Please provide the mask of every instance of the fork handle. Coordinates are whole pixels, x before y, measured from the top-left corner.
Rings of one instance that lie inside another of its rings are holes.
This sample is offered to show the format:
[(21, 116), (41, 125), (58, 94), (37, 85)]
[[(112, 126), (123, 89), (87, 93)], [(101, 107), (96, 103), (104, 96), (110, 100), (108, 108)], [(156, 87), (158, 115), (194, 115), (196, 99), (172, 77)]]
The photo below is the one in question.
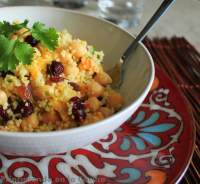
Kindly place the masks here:
[(175, 3), (175, 0), (164, 0), (158, 9), (151, 18), (146, 25), (138, 35), (128, 48), (124, 53), (122, 57), (122, 59), (125, 63), (127, 60), (127, 59), (133, 51), (138, 46), (138, 42), (141, 42), (147, 34), (155, 24), (155, 23), (167, 10), (174, 1)]

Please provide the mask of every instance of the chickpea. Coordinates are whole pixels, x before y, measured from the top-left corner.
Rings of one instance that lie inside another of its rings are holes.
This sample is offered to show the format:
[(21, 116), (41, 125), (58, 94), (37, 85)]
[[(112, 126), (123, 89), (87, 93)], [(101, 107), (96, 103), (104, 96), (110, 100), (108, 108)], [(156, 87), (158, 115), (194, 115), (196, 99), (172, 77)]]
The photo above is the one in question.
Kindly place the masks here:
[[(28, 32), (28, 29), (26, 28), (21, 28), (18, 32), (17, 30), (17, 34), (20, 35)], [(30, 36), (30, 33), (29, 34)]]
[(75, 65), (64, 65), (64, 74), (67, 75), (73, 74), (74, 76), (78, 75), (79, 71), (78, 67)]
[(93, 118), (94, 122), (100, 121), (100, 120), (104, 119), (103, 114), (100, 112), (94, 112), (93, 114)]
[(44, 123), (48, 123), (46, 124), (51, 123), (55, 123), (61, 120), (60, 119), (60, 118), (57, 112), (53, 110), (49, 111), (51, 112), (44, 112), (41, 116), (41, 117), (40, 121)]
[(42, 73), (40, 67), (39, 69), (40, 65), (39, 64), (37, 65), (29, 65), (28, 68), (29, 66), (29, 71), (31, 75), (30, 76), (31, 80), (31, 84), (35, 86), (43, 86), (45, 83), (45, 79), (43, 74)]
[(16, 122), (17, 121), (10, 120), (8, 121), (6, 126), (4, 126), (4, 132), (6, 130), (7, 131), (11, 131), (9, 130), (17, 132), (19, 131), (19, 126), (21, 125), (18, 126)]
[(60, 32), (58, 42), (59, 42), (58, 45), (62, 47), (66, 47), (69, 43), (70, 42), (72, 41), (72, 36), (65, 30)]
[(90, 111), (94, 112), (98, 110), (100, 108), (100, 104), (101, 105), (99, 100), (95, 97), (91, 97), (85, 102), (86, 104), (86, 105)]
[(113, 110), (114, 109), (110, 109), (107, 107), (102, 107), (98, 110), (104, 115), (105, 118), (110, 116), (114, 113)]
[(97, 82), (93, 80), (94, 81), (91, 81), (88, 85), (88, 92), (90, 96), (94, 96), (97, 97), (102, 95), (104, 91), (104, 89), (102, 85), (101, 85)]
[(33, 131), (33, 129), (34, 129), (39, 125), (39, 121), (37, 116), (36, 113), (31, 114), (30, 116), (23, 118), (21, 125), (22, 130), (25, 131)]
[(111, 78), (107, 73), (103, 72), (101, 73), (97, 73), (94, 78), (95, 80), (96, 81), (101, 84), (105, 86), (106, 85), (112, 83), (112, 79)]
[(53, 95), (54, 94), (54, 90), (51, 86), (45, 85), (46, 86), (42, 86), (34, 87), (33, 85), (32, 90), (33, 97), (37, 100), (42, 100), (47, 98)]
[(30, 33), (27, 28), (24, 28), (20, 29), (17, 33), (17, 34), (20, 38), (24, 38), (28, 36), (29, 34), (30, 36)]
[(107, 102), (109, 106), (115, 108), (113, 109), (118, 110), (122, 107), (123, 103), (123, 99), (122, 96), (118, 93), (114, 91), (113, 91), (109, 93), (107, 100)]
[(73, 62), (72, 55), (73, 54), (69, 53), (66, 49), (61, 48), (57, 48), (56, 52), (58, 53), (60, 59), (59, 59), (64, 65), (67, 64), (72, 63)]
[(45, 94), (43, 90), (42, 91), (41, 87), (36, 87), (32, 89), (32, 92), (33, 96), (36, 100), (40, 100), (45, 99)]
[(58, 112), (59, 115), (63, 122), (64, 120), (65, 124), (67, 122), (69, 122), (69, 117), (67, 111), (68, 113), (68, 109), (66, 103), (59, 101), (55, 101), (53, 106), (55, 111)]
[(72, 55), (78, 59), (79, 59), (85, 55), (87, 51), (87, 43), (83, 41), (79, 40), (73, 40), (69, 45), (69, 50), (71, 51)]
[(5, 105), (7, 104), (8, 98), (6, 94), (3, 90), (0, 89), (0, 105), (4, 106)]
[(86, 118), (82, 124), (83, 125), (91, 124), (101, 120), (104, 118), (103, 114), (100, 112), (96, 112), (92, 113), (88, 113)]

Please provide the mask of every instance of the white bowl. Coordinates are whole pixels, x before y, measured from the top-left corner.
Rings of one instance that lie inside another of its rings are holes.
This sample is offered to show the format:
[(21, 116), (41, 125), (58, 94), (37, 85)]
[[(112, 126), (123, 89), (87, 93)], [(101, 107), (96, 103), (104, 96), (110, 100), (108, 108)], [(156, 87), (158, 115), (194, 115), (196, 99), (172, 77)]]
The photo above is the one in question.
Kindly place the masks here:
[[(141, 104), (147, 95), (154, 79), (154, 66), (152, 58), (148, 51), (143, 44), (141, 44), (130, 58), (131, 60), (128, 64), (124, 83), (120, 90), (126, 102), (124, 108), (119, 112), (104, 120), (94, 124), (67, 130), (43, 133), (22, 133), (0, 132), (0, 152), (13, 155), (29, 155), (42, 156), (50, 154), (62, 153), (74, 149), (83, 147), (107, 135), (116, 129), (130, 117), (137, 109)], [(43, 7), (7, 7), (3, 8), (0, 8), (0, 21), (4, 20), (11, 21), (17, 19), (21, 20), (28, 19), (32, 23), (36, 21), (40, 21), (44, 23), (48, 26), (53, 26), (60, 30), (67, 29), (75, 37), (85, 40), (90, 44), (94, 45), (99, 50), (103, 50), (105, 54), (105, 69), (111, 68), (114, 64), (114, 62), (118, 60), (123, 52), (134, 38), (128, 33), (114, 25), (105, 21), (79, 13), (75, 13), (75, 12), (57, 8)]]

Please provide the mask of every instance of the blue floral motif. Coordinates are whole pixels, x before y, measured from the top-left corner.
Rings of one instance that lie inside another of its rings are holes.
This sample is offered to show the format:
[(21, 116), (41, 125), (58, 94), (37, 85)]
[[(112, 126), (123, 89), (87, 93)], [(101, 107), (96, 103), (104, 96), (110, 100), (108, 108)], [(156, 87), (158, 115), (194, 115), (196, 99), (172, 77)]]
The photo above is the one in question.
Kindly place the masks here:
[(135, 119), (131, 121), (131, 125), (136, 126), (134, 127), (138, 130), (137, 131), (135, 135), (127, 136), (125, 136), (124, 135), (122, 144), (120, 145), (120, 149), (126, 151), (130, 149), (131, 147), (132, 142), (134, 142), (138, 150), (141, 151), (145, 150), (147, 147), (146, 143), (144, 142), (147, 142), (151, 144), (156, 147), (161, 145), (162, 141), (161, 138), (155, 133), (163, 133), (175, 127), (175, 125), (171, 123), (164, 122), (157, 125), (154, 124), (159, 120), (160, 116), (161, 115), (157, 112), (154, 112), (149, 118), (145, 119), (146, 115), (147, 114), (143, 111), (140, 111), (137, 115)]
[(138, 169), (132, 168), (125, 168), (121, 170), (121, 174), (128, 174), (128, 178), (126, 179), (121, 180), (117, 180), (117, 182), (122, 183), (132, 183), (137, 180), (141, 177), (141, 173)]

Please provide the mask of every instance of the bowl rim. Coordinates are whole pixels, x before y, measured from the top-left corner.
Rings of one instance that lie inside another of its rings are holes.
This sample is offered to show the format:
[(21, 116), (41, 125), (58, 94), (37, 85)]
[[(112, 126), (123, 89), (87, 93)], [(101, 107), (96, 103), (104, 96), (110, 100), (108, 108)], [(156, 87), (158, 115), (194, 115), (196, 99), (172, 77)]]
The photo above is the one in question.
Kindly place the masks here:
[[(100, 124), (104, 124), (109, 123), (106, 121), (112, 121), (113, 118), (116, 118), (121, 116), (124, 112), (130, 110), (128, 109), (132, 109), (132, 106), (138, 102), (145, 96), (147, 95), (150, 89), (154, 79), (155, 73), (155, 68), (153, 59), (150, 53), (146, 47), (143, 43), (139, 42), (140, 48), (141, 46), (149, 59), (150, 67), (150, 76), (146, 85), (144, 91), (142, 91), (138, 98), (133, 101), (127, 106), (118, 112), (102, 120), (98, 121), (93, 124), (86, 125), (78, 127), (76, 127), (68, 129), (60, 130), (45, 132), (18, 132), (0, 131), (0, 136), (10, 137), (27, 138), (32, 137), (30, 138), (47, 137), (52, 137), (52, 136), (68, 134), (78, 133), (82, 131), (86, 130), (89, 128), (97, 128)], [(67, 9), (48, 6), (8, 6), (6, 7), (0, 7), (0, 10), (4, 9), (5, 10), (7, 9), (11, 11), (12, 9), (31, 8), (39, 10), (37, 9), (54, 10), (68, 12), (76, 15), (80, 15), (103, 22), (106, 24), (118, 29), (122, 31), (122, 32), (135, 39), (135, 36), (130, 33), (124, 29), (102, 18), (97, 17), (86, 14), (86, 13)]]

